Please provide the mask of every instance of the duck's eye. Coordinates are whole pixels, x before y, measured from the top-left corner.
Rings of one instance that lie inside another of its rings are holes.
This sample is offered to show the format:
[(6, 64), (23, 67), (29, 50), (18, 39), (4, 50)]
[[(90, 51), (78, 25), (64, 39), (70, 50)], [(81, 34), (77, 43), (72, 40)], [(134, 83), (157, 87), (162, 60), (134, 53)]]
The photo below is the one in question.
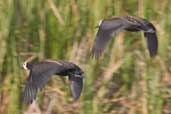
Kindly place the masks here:
[(25, 62), (23, 65), (24, 66), (26, 66)]

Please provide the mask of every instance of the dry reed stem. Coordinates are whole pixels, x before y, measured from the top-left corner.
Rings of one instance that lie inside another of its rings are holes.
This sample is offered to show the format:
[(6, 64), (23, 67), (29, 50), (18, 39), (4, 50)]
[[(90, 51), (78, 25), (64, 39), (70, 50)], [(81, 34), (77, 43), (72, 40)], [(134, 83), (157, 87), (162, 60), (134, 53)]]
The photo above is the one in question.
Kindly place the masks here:
[(76, 23), (79, 21), (80, 17), (80, 15), (78, 14), (80, 14), (77, 4), (75, 0), (71, 0), (71, 5), (74, 17)]
[(116, 39), (111, 52), (110, 61), (112, 62), (110, 62), (108, 67), (105, 71), (103, 76), (105, 77), (103, 78), (105, 83), (109, 81), (112, 77), (112, 74), (118, 70), (121, 66), (123, 63), (124, 62), (122, 58), (123, 54), (123, 41), (124, 33), (121, 33)]
[(63, 19), (59, 12), (59, 11), (53, 2), (53, 0), (47, 0), (47, 1), (55, 16), (58, 20), (59, 20), (60, 24), (64, 25), (65, 24)]
[(80, 63), (85, 63), (86, 59), (87, 59), (88, 51), (89, 47), (88, 49), (89, 45), (88, 47), (88, 41), (89, 37), (88, 39), (89, 35), (89, 32), (88, 34), (87, 32), (86, 37), (82, 38), (81, 42), (80, 43), (78, 52), (77, 57), (77, 61), (82, 62)]
[(51, 114), (54, 106), (56, 102), (56, 100), (55, 99), (51, 99), (51, 100), (48, 106), (47, 110), (45, 114)]
[(38, 5), (39, 11), (40, 23), (41, 23), (38, 31), (40, 40), (40, 59), (43, 59), (44, 57), (44, 52), (43, 51), (45, 47), (45, 39), (46, 35), (45, 32), (46, 34), (44, 25), (45, 21), (45, 16), (40, 4)]
[(147, 85), (145, 77), (146, 77), (145, 74), (146, 76), (144, 69), (145, 71), (144, 67), (145, 69), (145, 64), (143, 63), (140, 65), (139, 65), (141, 72), (140, 74), (142, 79), (140, 83), (140, 85), (142, 88), (141, 87), (142, 91), (142, 95), (141, 99), (142, 103), (142, 114), (148, 114), (148, 104), (147, 95), (146, 95), (148, 90), (147, 89)]
[(42, 114), (42, 112), (41, 112), (39, 107), (36, 102), (37, 101), (33, 101), (33, 103), (29, 105), (29, 106), (26, 112), (23, 113), (25, 114)]
[(112, 50), (111, 54), (112, 53), (110, 57), (110, 61), (109, 65), (103, 73), (102, 78), (103, 81), (100, 88), (99, 89), (98, 93), (97, 91), (97, 96), (102, 98), (105, 95), (106, 91), (105, 84), (107, 84), (111, 79), (113, 75), (112, 74), (118, 70), (121, 66), (123, 63), (122, 57), (123, 55), (123, 41), (124, 33), (120, 33), (122, 34), (119, 34), (118, 39), (117, 37), (113, 46)]
[(37, 59), (37, 55), (33, 55), (27, 59), (26, 62), (29, 62), (35, 59), (36, 57)]
[(55, 92), (61, 96), (66, 96), (66, 93), (62, 91), (58, 88), (56, 86), (56, 88), (48, 86), (45, 87), (45, 88), (47, 92), (51, 91)]
[(84, 37), (82, 39), (79, 45), (78, 42), (74, 42), (70, 56), (70, 57), (69, 61), (74, 62), (76, 64), (80, 65), (82, 69), (83, 68), (84, 69), (85, 68), (85, 64), (87, 59), (88, 51), (89, 47), (88, 49), (89, 42), (87, 41), (89, 38), (89, 33), (86, 33), (88, 34)]
[(69, 61), (71, 62), (75, 62), (73, 63), (78, 64), (77, 57), (77, 53), (79, 48), (78, 43), (79, 42), (74, 42), (73, 47), (72, 45), (72, 50), (71, 51)]
[(144, 15), (144, 9), (143, 11), (144, 8), (143, 3), (144, 5), (144, 0), (139, 0), (138, 3), (138, 16), (143, 17)]

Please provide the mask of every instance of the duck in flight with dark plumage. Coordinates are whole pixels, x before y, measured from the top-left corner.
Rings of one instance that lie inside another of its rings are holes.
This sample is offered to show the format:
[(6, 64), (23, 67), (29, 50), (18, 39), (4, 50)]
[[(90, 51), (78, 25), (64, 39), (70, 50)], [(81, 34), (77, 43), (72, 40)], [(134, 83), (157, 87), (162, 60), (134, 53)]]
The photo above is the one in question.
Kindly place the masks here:
[(142, 18), (129, 16), (124, 16), (122, 17), (117, 17), (109, 19), (105, 19), (100, 21), (98, 26), (98, 31), (95, 38), (92, 50), (92, 56), (95, 56), (93, 57), (98, 58), (101, 54), (105, 47), (108, 41), (118, 32), (124, 30), (132, 32), (143, 31), (146, 39), (147, 45), (149, 52), (150, 56), (153, 57), (157, 54), (158, 46), (158, 42), (156, 33), (156, 29), (155, 29), (154, 25), (147, 20)]
[(69, 79), (71, 83), (70, 82), (70, 87), (73, 99), (74, 99), (74, 101), (78, 99), (79, 98), (82, 91), (83, 85), (83, 78), (84, 72), (76, 65), (70, 62), (58, 61), (48, 60), (43, 61), (38, 63), (29, 62), (25, 62), (23, 65), (23, 68), (30, 71), (27, 80), (23, 95), (23, 99), (25, 103), (32, 103), (35, 98), (38, 91), (40, 89), (44, 86), (52, 75), (67, 76), (68, 76)]

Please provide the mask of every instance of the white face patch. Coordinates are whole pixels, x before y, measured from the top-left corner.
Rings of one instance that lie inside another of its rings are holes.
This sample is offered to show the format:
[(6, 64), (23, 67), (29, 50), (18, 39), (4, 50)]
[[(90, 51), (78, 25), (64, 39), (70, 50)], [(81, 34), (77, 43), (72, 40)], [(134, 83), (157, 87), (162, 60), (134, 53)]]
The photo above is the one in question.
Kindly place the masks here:
[(103, 20), (100, 20), (98, 26), (100, 26), (101, 25)]
[(25, 70), (28, 70), (27, 65), (26, 67), (27, 63), (28, 62), (24, 62), (23, 67)]

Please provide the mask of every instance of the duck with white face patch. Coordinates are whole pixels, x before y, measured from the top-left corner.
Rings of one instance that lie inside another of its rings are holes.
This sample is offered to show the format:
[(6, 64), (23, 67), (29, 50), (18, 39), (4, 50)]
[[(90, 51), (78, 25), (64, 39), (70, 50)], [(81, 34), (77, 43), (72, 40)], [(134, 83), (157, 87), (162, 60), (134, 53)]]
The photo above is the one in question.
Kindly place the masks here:
[(95, 26), (98, 28), (98, 31), (95, 38), (92, 50), (92, 56), (96, 58), (98, 58), (102, 53), (105, 47), (109, 41), (110, 40), (116, 35), (116, 33), (120, 32), (120, 31), (124, 30), (128, 31), (133, 32), (143, 31), (146, 39), (146, 41), (150, 56), (153, 57), (154, 57), (157, 55), (158, 45), (158, 41), (156, 33), (156, 30), (153, 24), (147, 20), (139, 17), (128, 16), (124, 16), (122, 17), (118, 17), (106, 19), (101, 20), (98, 25), (99, 26)]
[(36, 63), (30, 62), (26, 62), (23, 64), (23, 68), (30, 71), (29, 76), (27, 79), (26, 86), (24, 90), (23, 97), (24, 102), (27, 103), (32, 103), (33, 101), (36, 97), (37, 91), (43, 87), (47, 82), (52, 75), (67, 76), (68, 76), (69, 81), (71, 82), (70, 85), (72, 96), (74, 101), (78, 99), (80, 96), (82, 91), (83, 85), (83, 77), (84, 73), (79, 66), (75, 65), (74, 63), (61, 61), (47, 60)]

